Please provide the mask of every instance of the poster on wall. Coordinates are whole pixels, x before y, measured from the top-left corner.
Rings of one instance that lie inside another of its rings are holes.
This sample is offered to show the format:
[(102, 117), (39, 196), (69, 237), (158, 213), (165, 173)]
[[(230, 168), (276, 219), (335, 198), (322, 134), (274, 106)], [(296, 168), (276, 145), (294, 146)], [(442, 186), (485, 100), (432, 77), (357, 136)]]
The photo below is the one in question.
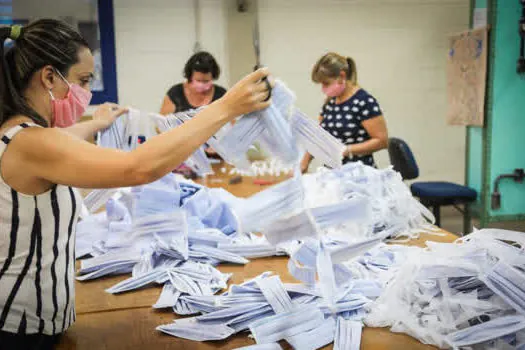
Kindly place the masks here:
[(450, 36), (449, 41), (449, 49), (447, 70), (448, 98), (448, 103), (447, 124), (454, 125), (484, 126), (484, 114), (487, 70), (488, 27), (484, 27), (470, 31)]

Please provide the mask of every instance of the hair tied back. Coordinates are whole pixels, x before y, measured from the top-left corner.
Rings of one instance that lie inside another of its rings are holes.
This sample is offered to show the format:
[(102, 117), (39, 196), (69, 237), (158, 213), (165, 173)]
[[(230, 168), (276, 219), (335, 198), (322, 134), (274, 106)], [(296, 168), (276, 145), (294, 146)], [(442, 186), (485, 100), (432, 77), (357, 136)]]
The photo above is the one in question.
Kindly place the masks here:
[(9, 29), (11, 29), (9, 38), (13, 40), (17, 40), (20, 36), (22, 31), (22, 26), (18, 25), (14, 25)]

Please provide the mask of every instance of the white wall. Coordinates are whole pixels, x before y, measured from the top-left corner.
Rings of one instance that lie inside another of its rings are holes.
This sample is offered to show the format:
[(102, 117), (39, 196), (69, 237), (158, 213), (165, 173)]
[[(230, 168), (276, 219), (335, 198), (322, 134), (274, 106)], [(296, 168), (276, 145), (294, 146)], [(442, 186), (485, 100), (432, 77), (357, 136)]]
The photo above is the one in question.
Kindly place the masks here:
[[(422, 180), (429, 179), (456, 181), (462, 183), (464, 179), (464, 128), (447, 126), (445, 122), (446, 106), (446, 74), (447, 34), (468, 29), (469, 0), (292, 0), (265, 0), (259, 2), (262, 61), (277, 76), (281, 77), (298, 94), (298, 107), (313, 117), (317, 116), (323, 101), (323, 96), (318, 85), (314, 85), (310, 79), (311, 68), (319, 57), (327, 51), (334, 51), (354, 57), (357, 63), (359, 83), (379, 99), (388, 123), (390, 135), (404, 138), (412, 148), (420, 167)], [(383, 151), (376, 158), (381, 167), (389, 164), (387, 152)]]
[(209, 51), (215, 58), (221, 67), (221, 75), (217, 82), (224, 87), (228, 87), (231, 83), (229, 65), (228, 65), (230, 54), (228, 33), (227, 2), (222, 0), (200, 0), (201, 26), (201, 38), (200, 40), (203, 50)]
[(255, 0), (247, 1), (247, 5), (246, 12), (239, 12), (237, 9), (237, 0), (224, 0), (227, 5), (228, 48), (230, 53), (229, 57), (230, 83), (233, 84), (252, 71), (256, 63), (253, 45), (253, 36), (252, 32), (256, 16), (256, 5)]
[[(148, 1), (138, 0), (114, 0), (116, 51), (119, 103), (148, 111), (159, 111), (163, 97), (170, 86), (183, 80), (182, 72), (185, 63), (192, 54), (195, 41), (195, 27), (194, 4), (192, 0), (152, 0)], [(226, 37), (226, 21), (225, 8), (221, 1), (201, 0), (201, 40), (202, 48), (211, 52), (217, 60), (223, 71), (219, 84), (228, 85), (228, 57)]]

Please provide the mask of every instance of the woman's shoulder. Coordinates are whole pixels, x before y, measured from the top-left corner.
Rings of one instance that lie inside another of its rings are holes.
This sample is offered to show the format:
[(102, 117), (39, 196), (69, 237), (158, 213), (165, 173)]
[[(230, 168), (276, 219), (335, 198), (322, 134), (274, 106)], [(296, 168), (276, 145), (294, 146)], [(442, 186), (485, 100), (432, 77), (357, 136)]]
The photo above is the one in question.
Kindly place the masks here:
[(183, 84), (181, 83), (180, 83), (173, 85), (168, 91), (168, 95), (176, 93), (180, 93), (183, 92)]
[(370, 102), (376, 102), (376, 98), (367, 90), (363, 88), (361, 88), (356, 92), (357, 93), (353, 96), (361, 100), (367, 101)]
[(24, 116), (20, 116), (7, 121), (0, 128), (0, 137), (2, 145), (9, 145), (10, 149), (16, 149), (16, 152), (22, 152), (20, 154), (33, 155), (42, 153), (48, 155), (50, 150), (52, 150), (56, 147), (58, 134), (66, 133), (66, 132), (57, 128), (49, 127), (44, 127), (36, 123), (31, 118)]
[(219, 85), (215, 84), (214, 84), (215, 92), (216, 95), (220, 95), (218, 96), (221, 97), (228, 91), (223, 87)]
[(0, 126), (0, 135), (3, 135), (9, 131), (13, 131), (19, 128), (25, 129), (31, 127), (41, 127), (41, 125), (36, 124), (30, 117), (23, 115), (16, 115), (11, 117), (2, 124)]
[(367, 120), (375, 117), (382, 116), (383, 112), (376, 98), (366, 90), (361, 88), (355, 95), (353, 103), (355, 104), (355, 108), (354, 112), (359, 113), (359, 120)]
[(336, 103), (335, 98), (331, 97), (326, 97), (328, 98), (325, 98), (323, 105), (323, 107), (328, 106), (335, 105)]
[(174, 85), (168, 90), (166, 94), (172, 102), (172, 103), (176, 104), (180, 104), (180, 100), (185, 98), (184, 95), (184, 90), (183, 85), (184, 84), (180, 83)]

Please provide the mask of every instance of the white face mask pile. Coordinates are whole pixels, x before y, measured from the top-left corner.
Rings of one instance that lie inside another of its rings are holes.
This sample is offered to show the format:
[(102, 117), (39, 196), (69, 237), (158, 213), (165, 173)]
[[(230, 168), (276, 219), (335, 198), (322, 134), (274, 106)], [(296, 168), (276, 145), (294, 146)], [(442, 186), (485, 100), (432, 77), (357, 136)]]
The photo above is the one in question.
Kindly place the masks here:
[[(388, 231), (389, 238), (415, 238), (423, 231), (431, 232), (430, 224), (434, 222), (433, 214), (413, 197), (399, 174), (390, 169), (379, 170), (359, 163), (350, 163), (338, 169), (331, 170), (323, 169), (313, 174), (307, 174), (302, 177), (305, 190), (305, 206), (311, 209), (321, 226), (332, 226), (329, 230), (322, 230), (327, 234), (350, 239), (355, 238), (360, 240), (377, 235), (382, 235)], [(345, 224), (345, 217), (351, 217), (350, 224)], [(345, 214), (344, 206), (348, 206), (348, 210)], [(340, 227), (333, 227), (337, 223), (341, 224)]]
[[(240, 285), (232, 285), (227, 293), (217, 296), (204, 296), (182, 297), (193, 309), (203, 313), (202, 315), (158, 327), (158, 330), (178, 337), (200, 341), (224, 339), (236, 333), (246, 330), (251, 332), (258, 345), (273, 344), (280, 340), (285, 340), (297, 348), (317, 349), (331, 343), (339, 333), (339, 343), (344, 347), (350, 334), (343, 332), (355, 332), (346, 330), (346, 326), (339, 326), (340, 330), (336, 332), (336, 325), (343, 324), (344, 320), (354, 320), (352, 324), (358, 325), (359, 332), (362, 324), (356, 316), (370, 300), (360, 295), (354, 294), (351, 286), (341, 293), (331, 312), (318, 287), (299, 284), (283, 284), (278, 277), (269, 273), (264, 273)], [(360, 344), (360, 332), (351, 339), (351, 344)], [(190, 323), (192, 332), (188, 329)], [(194, 335), (198, 333), (199, 339)]]
[[(398, 174), (389, 169), (379, 170), (356, 163), (306, 176), (295, 173), (293, 178), (245, 199), (238, 198), (224, 191), (210, 189), (170, 174), (155, 183), (130, 189), (94, 192), (88, 203), (92, 213), (106, 202), (106, 213), (91, 215), (79, 224), (77, 252), (94, 256), (82, 262), (79, 279), (90, 279), (112, 274), (132, 273), (132, 277), (108, 289), (109, 293), (121, 293), (161, 283), (165, 286), (154, 308), (172, 308), (178, 314), (196, 316), (157, 328), (171, 335), (200, 341), (224, 339), (235, 333), (250, 330), (258, 343), (270, 346), (283, 339), (298, 348), (318, 348), (335, 341), (337, 348), (359, 347), (362, 322), (370, 309), (369, 321), (414, 335), (434, 344), (463, 344), (473, 341), (470, 333), (453, 333), (465, 329), (465, 323), (475, 318), (510, 316), (523, 308), (522, 267), (524, 256), (498, 239), (486, 239), (486, 233), (475, 233), (468, 243), (453, 245), (453, 249), (434, 244), (429, 251), (416, 248), (383, 245), (385, 238), (414, 237), (433, 220), (432, 215), (413, 198)], [(214, 295), (226, 286), (230, 275), (219, 272), (214, 266), (222, 262), (244, 264), (251, 258), (284, 254), (290, 255), (288, 269), (302, 284), (283, 284), (278, 277), (266, 274), (231, 288), (226, 294)], [(292, 121), (306, 135), (313, 130), (307, 122), (293, 117), (289, 98), (273, 106), (265, 123), (265, 132), (287, 133)], [(284, 136), (270, 146), (283, 164), (292, 161), (297, 152), (289, 142), (293, 137)], [(502, 323), (484, 326), (483, 334), (505, 328), (515, 330), (516, 339), (522, 339), (519, 330), (521, 319), (504, 319)], [(209, 141), (221, 149), (221, 138), (234, 129), (228, 125)], [(191, 117), (187, 114), (165, 118), (166, 129)], [(379, 318), (395, 315), (399, 308), (404, 321)], [(243, 157), (231, 150), (224, 155), (238, 159)], [(418, 259), (429, 262), (422, 267), (413, 268)], [(309, 144), (318, 148), (324, 141), (315, 139)], [(406, 300), (413, 300), (408, 309), (402, 302)], [(335, 165), (337, 159), (326, 159)], [(318, 149), (319, 154), (329, 154)]]
[[(109, 274), (132, 273), (132, 277), (108, 289), (109, 293), (121, 293), (161, 283), (165, 286), (154, 308), (172, 308), (177, 314), (197, 316), (157, 328), (171, 335), (197, 340), (223, 339), (240, 331), (250, 330), (259, 344), (272, 344), (283, 339), (297, 347), (321, 347), (335, 340), (337, 347), (358, 347), (362, 320), (374, 327), (392, 327), (393, 331), (407, 333), (425, 342), (443, 347), (459, 347), (480, 343), (484, 346), (517, 346), (523, 344), (525, 324), (522, 314), (525, 308), (525, 252), (507, 242), (525, 243), (520, 233), (496, 230), (477, 231), (454, 244), (428, 243), (429, 249), (382, 244), (383, 238), (405, 232), (396, 227), (415, 229), (424, 222), (425, 212), (408, 200), (394, 173), (369, 168), (358, 164), (304, 178), (295, 178), (247, 199), (239, 199), (221, 191), (214, 191), (170, 175), (150, 185), (116, 191), (108, 200), (106, 213), (89, 216), (79, 224), (81, 251), (95, 256), (82, 262), (79, 280), (97, 278)], [(217, 292), (226, 287), (229, 276), (212, 267), (222, 261), (243, 264), (248, 261), (244, 258), (275, 255), (283, 251), (290, 255), (289, 270), (303, 284), (283, 284), (278, 277), (265, 274), (232, 288), (226, 293), (216, 296)], [(242, 219), (250, 227), (262, 226), (267, 238), (239, 230)], [(276, 218), (267, 225), (255, 217), (252, 222), (246, 212), (259, 212)], [(348, 238), (341, 234), (348, 226), (349, 215), (351, 224), (358, 228), (356, 237)], [(286, 200), (276, 203), (283, 208), (275, 210), (273, 198), (284, 193)], [(342, 191), (337, 197), (330, 197), (333, 182)], [(86, 237), (94, 233), (95, 237), (90, 250)], [(381, 203), (404, 205), (403, 210)], [(377, 223), (378, 212), (383, 213), (383, 219)]]
[[(292, 258), (305, 266), (313, 268), (318, 277), (307, 284), (282, 284), (278, 278), (266, 273), (240, 285), (231, 286), (229, 291), (220, 296), (184, 297), (193, 311), (205, 313), (190, 320), (193, 328), (202, 330), (203, 340), (221, 339), (249, 328), (258, 344), (271, 344), (283, 339), (297, 348), (319, 348), (334, 341), (336, 348), (359, 348), (361, 335), (362, 321), (373, 327), (392, 327), (392, 331), (408, 333), (423, 342), (446, 348), (457, 348), (474, 345), (481, 349), (522, 348), (525, 331), (525, 316), (521, 313), (524, 294), (525, 265), (515, 265), (521, 261), (524, 251), (492, 237), (491, 230), (482, 230), (455, 244), (431, 243), (429, 249), (415, 247), (378, 245), (367, 252), (341, 265), (333, 260), (339, 250), (338, 245), (328, 240), (309, 239)], [(185, 323), (175, 323), (158, 327), (158, 330), (180, 337), (191, 339), (192, 333), (186, 333)], [(494, 236), (506, 236), (499, 230)], [(507, 240), (512, 237), (510, 231)]]
[[(250, 242), (258, 245), (249, 245), (244, 249), (242, 235), (236, 232), (240, 227), (235, 214), (225, 200), (233, 200), (219, 191), (214, 191), (188, 181), (177, 180), (175, 175), (171, 174), (149, 185), (126, 189), (113, 190), (106, 204), (106, 212), (87, 217), (78, 224), (77, 231), (78, 242), (76, 248), (79, 257), (89, 254), (95, 257), (83, 261), (79, 279), (85, 280), (120, 273), (129, 273), (139, 261), (141, 256), (161, 258), (165, 260), (181, 262), (190, 261), (215, 265), (221, 262), (245, 264), (249, 261), (239, 254), (251, 255), (272, 255), (276, 253), (275, 248), (260, 240)], [(133, 284), (125, 290), (137, 288), (149, 283), (149, 281), (142, 281), (137, 284)], [(218, 246), (224, 244), (225, 250)]]
[(429, 249), (418, 249), (406, 252), (405, 262), (397, 266), (382, 294), (369, 308), (370, 312), (365, 320), (367, 325), (375, 327), (390, 326), (393, 332), (403, 332), (415, 337), (423, 342), (445, 348), (457, 348), (474, 345), (481, 349), (497, 348), (514, 348), (525, 333), (525, 266), (523, 249), (509, 244), (513, 239), (513, 232), (487, 229), (472, 233), (454, 244), (437, 243), (429, 243)]

